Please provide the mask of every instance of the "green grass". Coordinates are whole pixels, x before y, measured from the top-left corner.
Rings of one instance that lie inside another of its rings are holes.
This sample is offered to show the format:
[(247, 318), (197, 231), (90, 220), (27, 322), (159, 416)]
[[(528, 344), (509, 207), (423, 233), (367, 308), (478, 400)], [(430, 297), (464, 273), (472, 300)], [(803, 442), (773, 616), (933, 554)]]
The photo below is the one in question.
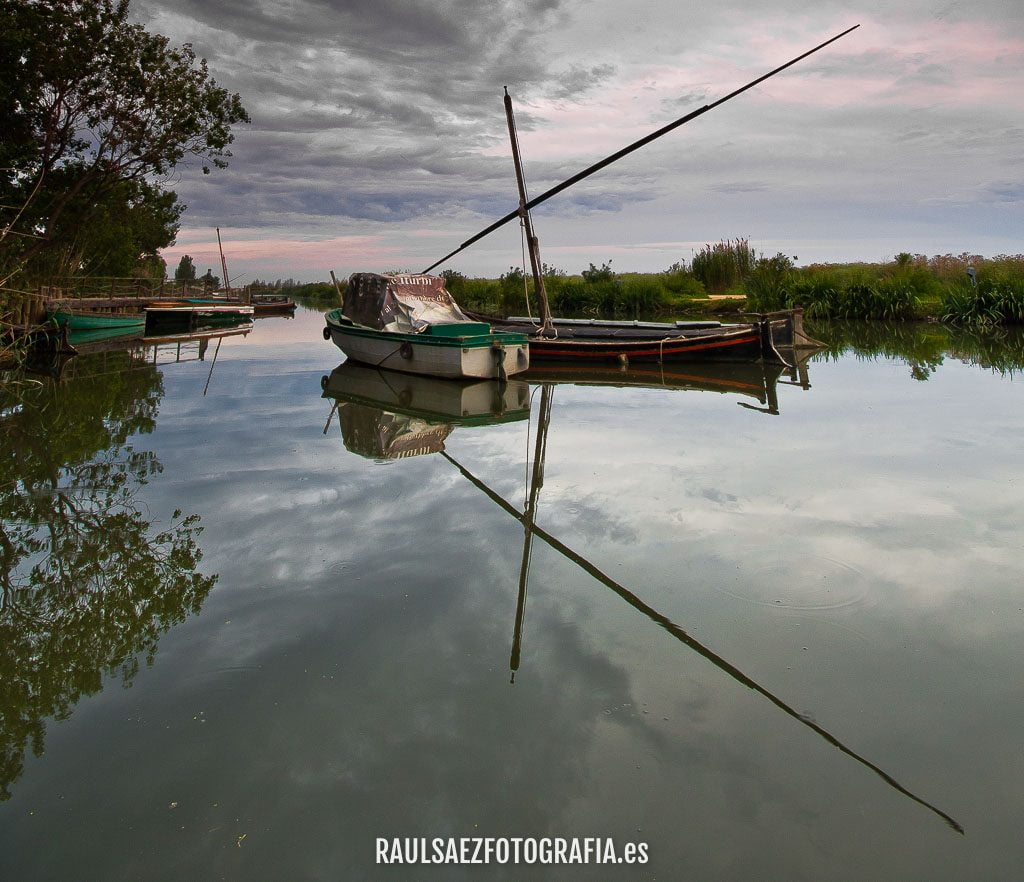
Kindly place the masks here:
[[(899, 321), (932, 318), (967, 327), (989, 327), (1024, 323), (1024, 255), (1001, 255), (991, 258), (968, 254), (932, 256), (900, 254), (892, 261), (876, 263), (819, 264), (797, 267), (788, 255), (757, 256), (745, 238), (705, 245), (690, 264), (680, 260), (661, 273), (616, 273), (608, 261), (573, 274), (545, 265), (544, 277), (552, 312), (557, 315), (614, 318), (648, 318), (697, 312), (732, 313), (802, 307), (815, 318)], [(502, 314), (538, 314), (532, 280), (520, 268), (512, 267), (498, 279), (469, 278), (453, 270), (444, 272), (449, 289), (458, 302), (469, 310)], [(284, 286), (279, 291), (309, 305), (336, 305), (336, 296), (331, 283)], [(736, 294), (746, 299), (727, 301), (709, 299), (708, 294)], [(969, 267), (975, 271), (975, 285), (966, 271)]]

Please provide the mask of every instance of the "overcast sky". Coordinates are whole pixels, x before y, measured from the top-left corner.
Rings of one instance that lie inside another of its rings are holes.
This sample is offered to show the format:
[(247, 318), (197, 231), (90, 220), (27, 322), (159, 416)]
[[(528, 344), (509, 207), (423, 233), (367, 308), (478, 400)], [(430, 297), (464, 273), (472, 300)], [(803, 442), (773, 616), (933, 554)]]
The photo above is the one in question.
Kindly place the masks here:
[[(228, 0), (135, 0), (132, 14), (150, 30), (193, 45), (221, 86), (240, 93), (253, 123), (237, 127), (230, 168), (203, 176), (197, 163), (181, 167), (170, 185), (188, 207), (176, 245), (164, 252), (171, 274), (184, 252), (219, 275), (215, 227), (220, 227), (231, 277), (317, 280), (358, 271), (421, 270), (518, 204), (502, 100), (503, 85), (513, 97), (528, 185), (532, 196), (681, 115), (719, 98), (855, 23), (861, 27), (817, 54), (555, 197), (533, 213), (544, 261), (571, 272), (610, 260), (617, 271), (660, 271), (720, 238), (746, 237), (759, 253), (795, 255), (800, 263), (890, 259), (897, 253), (1024, 253), (1024, 4), (1021, 0), (816, 2), (679, 4), (678, 0)], [(523, 261), (519, 227), (513, 222), (441, 266), (471, 275), (495, 276)]]

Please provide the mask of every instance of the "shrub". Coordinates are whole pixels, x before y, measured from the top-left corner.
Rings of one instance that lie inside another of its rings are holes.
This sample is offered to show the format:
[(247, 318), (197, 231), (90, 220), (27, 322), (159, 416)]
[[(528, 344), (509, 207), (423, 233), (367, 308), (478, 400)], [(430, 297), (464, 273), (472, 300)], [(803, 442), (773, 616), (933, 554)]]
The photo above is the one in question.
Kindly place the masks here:
[(1024, 281), (995, 281), (983, 278), (975, 287), (961, 284), (950, 288), (943, 297), (941, 319), (945, 322), (968, 325), (982, 326), (1024, 322)]
[(756, 311), (769, 311), (783, 309), (788, 305), (789, 290), (793, 280), (793, 262), (788, 256), (780, 252), (773, 258), (758, 258), (746, 281), (748, 307)]
[(637, 318), (642, 314), (651, 314), (667, 304), (667, 298), (664, 290), (655, 277), (649, 276), (639, 276), (623, 280), (619, 287), (617, 307), (617, 311)]
[(569, 279), (560, 284), (555, 290), (549, 290), (549, 302), (553, 313), (561, 315), (567, 315), (583, 312), (588, 305), (588, 287), (582, 282), (575, 279)]
[(524, 307), (529, 307), (531, 303), (531, 294), (526, 282), (525, 274), (521, 268), (510, 266), (508, 271), (501, 276), (498, 282), (498, 310), (505, 315), (524, 312)]
[(677, 263), (660, 275), (661, 283), (665, 291), (679, 299), (706, 298), (707, 291), (703, 283), (681, 265)]
[(855, 283), (839, 289), (820, 280), (815, 282), (794, 285), (788, 304), (804, 306), (808, 317), (847, 319), (871, 319), (904, 320), (914, 318), (921, 302), (913, 290), (893, 282), (872, 284)]
[(582, 278), (589, 283), (597, 283), (611, 281), (615, 280), (615, 274), (611, 267), (611, 260), (598, 268), (591, 262), (588, 269), (581, 272)]

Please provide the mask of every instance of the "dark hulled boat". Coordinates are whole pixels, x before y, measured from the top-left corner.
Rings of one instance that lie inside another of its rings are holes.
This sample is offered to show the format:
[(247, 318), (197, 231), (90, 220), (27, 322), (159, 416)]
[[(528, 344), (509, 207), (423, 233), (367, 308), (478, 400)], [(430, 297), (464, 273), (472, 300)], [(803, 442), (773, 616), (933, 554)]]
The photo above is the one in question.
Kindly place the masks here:
[(528, 335), (531, 361), (574, 361), (585, 364), (606, 361), (758, 361), (791, 364), (797, 360), (794, 355), (788, 362), (776, 347), (821, 348), (803, 333), (800, 313), (760, 316), (749, 324), (726, 326), (715, 323), (678, 323), (674, 324), (585, 321), (552, 318), (546, 294), (538, 238), (534, 233), (530, 209), (638, 149), (763, 82), (856, 29), (857, 24), (717, 100), (679, 118), (565, 180), (536, 197), (528, 199), (510, 94), (505, 88), (504, 103), (519, 196), (519, 206), (425, 269), (426, 274), (470, 245), (512, 220), (519, 219), (523, 229), (540, 316), (539, 325), (527, 319), (495, 319), (480, 316), (498, 329), (522, 331)]

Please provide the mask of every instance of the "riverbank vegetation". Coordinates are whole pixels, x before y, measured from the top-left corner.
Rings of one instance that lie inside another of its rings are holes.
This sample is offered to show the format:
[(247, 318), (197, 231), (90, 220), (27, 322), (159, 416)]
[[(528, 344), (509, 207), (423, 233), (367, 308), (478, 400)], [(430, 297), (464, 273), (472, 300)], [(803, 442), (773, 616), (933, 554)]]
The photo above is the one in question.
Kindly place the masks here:
[[(988, 258), (970, 254), (926, 256), (900, 253), (891, 262), (796, 265), (796, 259), (781, 253), (771, 257), (756, 254), (745, 238), (705, 245), (689, 262), (679, 261), (660, 273), (617, 273), (610, 260), (573, 274), (545, 264), (542, 276), (554, 315), (628, 319), (700, 313), (768, 312), (802, 306), (809, 318), (901, 321), (929, 319), (976, 327), (1024, 323), (1024, 254)], [(497, 278), (470, 278), (452, 269), (443, 272), (449, 290), (463, 307), (474, 311), (507, 315), (538, 314), (532, 279), (516, 266)], [(260, 284), (313, 306), (335, 306), (339, 300), (332, 283), (299, 284), (280, 281)]]

